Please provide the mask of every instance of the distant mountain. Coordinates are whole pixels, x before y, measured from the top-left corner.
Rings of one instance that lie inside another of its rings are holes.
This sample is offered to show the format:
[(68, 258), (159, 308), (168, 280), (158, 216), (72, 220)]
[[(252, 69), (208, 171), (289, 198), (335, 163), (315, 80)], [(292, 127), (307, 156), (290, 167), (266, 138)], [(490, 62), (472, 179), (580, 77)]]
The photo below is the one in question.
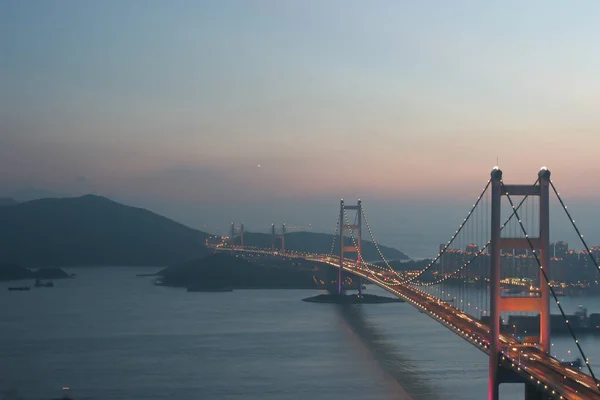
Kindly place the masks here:
[(48, 198), (60, 198), (69, 197), (69, 194), (61, 193), (43, 188), (29, 187), (25, 187), (10, 193), (10, 197), (11, 197), (20, 202), (32, 201), (33, 200)]
[(33, 271), (13, 264), (6, 264), (4, 265), (0, 265), (0, 281), (30, 279), (56, 279), (69, 278), (69, 276), (66, 272), (59, 268), (41, 268)]
[(87, 195), (83, 197), (35, 200), (8, 207), (0, 207), (0, 262), (32, 266), (105, 265), (169, 265), (204, 256), (209, 253), (203, 244), (208, 234), (188, 227), (147, 210), (123, 205), (99, 196)]
[(5, 206), (13, 206), (18, 204), (20, 203), (11, 198), (0, 198), (0, 207)]
[[(329, 234), (308, 232), (294, 232), (285, 234), (285, 246), (286, 250), (306, 251), (325, 254), (330, 253), (333, 241), (333, 235)], [(271, 248), (272, 239), (270, 234), (244, 232), (244, 245), (262, 247), (267, 248)], [(381, 259), (373, 243), (369, 241), (361, 240), (361, 253), (365, 261), (376, 261)], [(407, 255), (400, 251), (390, 247), (384, 246), (379, 246), (385, 258), (389, 260), (406, 260), (410, 258)], [(340, 255), (340, 242), (338, 237), (334, 249), (334, 254)], [(346, 237), (345, 243), (349, 246), (353, 244), (351, 238)], [(280, 247), (281, 242), (278, 238), (276, 242), (276, 248)], [(240, 238), (236, 238), (238, 243)]]
[[(168, 266), (203, 257), (211, 252), (204, 246), (208, 234), (191, 228), (141, 208), (127, 206), (99, 196), (87, 195), (82, 197), (41, 199), (0, 207), (0, 263), (21, 265), (25, 267), (92, 265)], [(286, 249), (323, 253), (330, 253), (333, 235), (308, 232), (296, 232), (285, 235)], [(271, 248), (271, 235), (245, 232), (245, 245)], [(362, 241), (363, 257), (367, 260), (379, 260), (379, 255), (371, 242)], [(408, 258), (405, 254), (392, 248), (382, 246), (381, 250), (388, 259), (403, 260)], [(340, 253), (338, 240), (333, 252)], [(351, 244), (347, 237), (347, 245)]]

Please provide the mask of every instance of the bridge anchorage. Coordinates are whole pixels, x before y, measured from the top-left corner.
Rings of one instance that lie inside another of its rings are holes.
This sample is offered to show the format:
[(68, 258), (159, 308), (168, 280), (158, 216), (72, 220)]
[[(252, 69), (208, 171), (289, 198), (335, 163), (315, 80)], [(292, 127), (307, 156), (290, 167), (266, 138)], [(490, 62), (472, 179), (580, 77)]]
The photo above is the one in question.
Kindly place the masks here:
[[(549, 251), (549, 199), (550, 171), (544, 167), (539, 171), (537, 180), (535, 184), (517, 185), (504, 185), (502, 171), (496, 166), (491, 173), (491, 229), (490, 252), (491, 263), (490, 282), (490, 341), (488, 395), (488, 400), (499, 400), (499, 384), (504, 383), (525, 383), (525, 400), (539, 400), (551, 398), (538, 391), (536, 385), (516, 374), (510, 369), (505, 369), (499, 361), (505, 347), (500, 341), (501, 312), (540, 312), (540, 326), (539, 349), (549, 355), (551, 347), (550, 336)], [(501, 283), (501, 249), (508, 249), (529, 250), (535, 253), (539, 251), (540, 268), (538, 273), (539, 289), (539, 297), (519, 297), (503, 296), (500, 289)], [(525, 232), (525, 237), (501, 237), (501, 219), (502, 197), (508, 197), (514, 214), (517, 210), (510, 199), (510, 195), (515, 196), (539, 197), (539, 237), (532, 238)]]

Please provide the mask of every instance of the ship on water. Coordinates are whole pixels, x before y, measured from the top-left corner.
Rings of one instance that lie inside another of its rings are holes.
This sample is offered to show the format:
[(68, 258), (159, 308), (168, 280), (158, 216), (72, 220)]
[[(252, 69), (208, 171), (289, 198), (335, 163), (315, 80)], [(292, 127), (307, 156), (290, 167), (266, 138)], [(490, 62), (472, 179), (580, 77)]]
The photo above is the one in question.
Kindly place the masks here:
[[(510, 315), (507, 320), (502, 321), (501, 326), (501, 331), (506, 334), (521, 335), (539, 334), (539, 325), (540, 327), (539, 315), (532, 316), (530, 315)], [(600, 334), (600, 313), (593, 313), (589, 314), (587, 309), (580, 304), (574, 314), (566, 315), (569, 324), (575, 333), (583, 333)], [(551, 331), (552, 334), (568, 334), (569, 330), (565, 322), (565, 318), (559, 314), (553, 314), (550, 319)], [(489, 316), (485, 316), (480, 319), (485, 323), (489, 323)]]

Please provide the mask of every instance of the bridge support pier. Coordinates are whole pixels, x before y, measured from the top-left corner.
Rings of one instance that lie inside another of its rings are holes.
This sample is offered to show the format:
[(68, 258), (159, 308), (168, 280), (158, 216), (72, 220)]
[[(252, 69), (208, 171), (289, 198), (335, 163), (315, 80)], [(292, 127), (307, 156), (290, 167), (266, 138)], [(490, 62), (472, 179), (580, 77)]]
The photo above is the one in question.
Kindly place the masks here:
[(526, 384), (525, 382), (525, 400), (549, 400), (552, 398), (551, 397), (539, 391), (536, 385), (530, 384), (532, 383), (527, 382)]
[(490, 334), (491, 338), (489, 358), (488, 385), (488, 400), (499, 400), (499, 367), (500, 345), (499, 334), (500, 336), (500, 311), (499, 307), (500, 299), (500, 260), (501, 201), (502, 172), (498, 169), (494, 169), (491, 174), (492, 183), (491, 204), (491, 243), (490, 260), (491, 264), (490, 281)]
[[(343, 270), (345, 255), (345, 253), (352, 252), (357, 253), (357, 262), (361, 263), (361, 236), (362, 214), (362, 207), (361, 202), (359, 199), (356, 206), (345, 205), (343, 199), (340, 201), (340, 220), (339, 227), (340, 249), (340, 261), (338, 275), (338, 294), (343, 294)], [(356, 225), (346, 224), (346, 217), (345, 210), (356, 210), (357, 221)], [(347, 229), (352, 233), (356, 232), (356, 237), (351, 246), (346, 246), (344, 233)]]
[[(499, 400), (499, 385), (505, 383), (520, 384), (524, 384), (524, 400), (550, 400), (551, 396), (541, 391), (539, 385), (533, 384), (516, 373), (512, 370), (506, 368), (499, 364), (498, 367), (495, 382), (495, 390), (493, 390), (494, 400)], [(502, 359), (501, 354), (499, 354), (497, 358)]]
[[(496, 166), (491, 173), (491, 223), (490, 256), (491, 267), (490, 278), (490, 336), (489, 359), (488, 392), (488, 400), (498, 400), (499, 393), (498, 388), (499, 384), (505, 382), (523, 382), (507, 375), (505, 369), (500, 365), (501, 351), (503, 346), (500, 340), (500, 326), (501, 312), (514, 312), (523, 311), (540, 313), (539, 342), (541, 352), (550, 353), (550, 322), (549, 291), (547, 278), (549, 274), (549, 187), (550, 172), (544, 167), (538, 173), (538, 183), (534, 185), (504, 185), (502, 171)], [(526, 249), (533, 252), (539, 251), (541, 267), (539, 277), (540, 297), (502, 297), (500, 290), (501, 268), (501, 248)], [(539, 237), (535, 238), (527, 236), (523, 237), (507, 238), (501, 237), (501, 202), (502, 196), (534, 196), (539, 197)], [(524, 382), (526, 386), (525, 393), (525, 400), (539, 400), (547, 398), (543, 393), (539, 393), (539, 389), (528, 382)]]
[(362, 297), (362, 286), (363, 284), (362, 277), (359, 277), (358, 282), (359, 282), (358, 291), (358, 296), (361, 297)]
[(282, 224), (281, 233), (281, 235), (277, 235), (276, 232), (275, 226), (274, 222), (271, 226), (271, 247), (273, 251), (274, 251), (276, 247), (276, 243), (277, 239), (281, 239), (281, 251), (285, 251), (285, 223)]
[(244, 226), (243, 221), (237, 229), (234, 222), (232, 222), (231, 225), (230, 231), (230, 235), (231, 245), (235, 247), (235, 242), (234, 238), (236, 234), (239, 234), (240, 242), (240, 248), (244, 248)]

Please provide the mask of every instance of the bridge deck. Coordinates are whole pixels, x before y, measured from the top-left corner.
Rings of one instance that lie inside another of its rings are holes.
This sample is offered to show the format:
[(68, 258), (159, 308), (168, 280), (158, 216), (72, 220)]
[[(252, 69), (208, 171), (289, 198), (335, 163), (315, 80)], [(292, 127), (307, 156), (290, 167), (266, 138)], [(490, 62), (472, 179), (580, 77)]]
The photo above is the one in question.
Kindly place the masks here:
[[(534, 347), (523, 346), (518, 340), (506, 335), (501, 335), (500, 340), (504, 347), (501, 362), (504, 368), (511, 370), (526, 380), (530, 381), (544, 391), (555, 398), (564, 399), (584, 400), (591, 399), (600, 400), (600, 393), (597, 384), (592, 377), (578, 370), (564, 366), (556, 359)], [(432, 296), (409, 285), (403, 284), (392, 278), (382, 278), (363, 265), (346, 259), (344, 268), (347, 272), (360, 276), (377, 285), (396, 296), (405, 300), (415, 307), (427, 314), (488, 355), (490, 342), (489, 327), (462, 311)], [(290, 252), (274, 252), (265, 250), (233, 249), (239, 251), (272, 255), (276, 254), (288, 257), (301, 258), (323, 263), (339, 268), (339, 258), (333, 256)], [(233, 250), (230, 248), (215, 248), (219, 250)]]

